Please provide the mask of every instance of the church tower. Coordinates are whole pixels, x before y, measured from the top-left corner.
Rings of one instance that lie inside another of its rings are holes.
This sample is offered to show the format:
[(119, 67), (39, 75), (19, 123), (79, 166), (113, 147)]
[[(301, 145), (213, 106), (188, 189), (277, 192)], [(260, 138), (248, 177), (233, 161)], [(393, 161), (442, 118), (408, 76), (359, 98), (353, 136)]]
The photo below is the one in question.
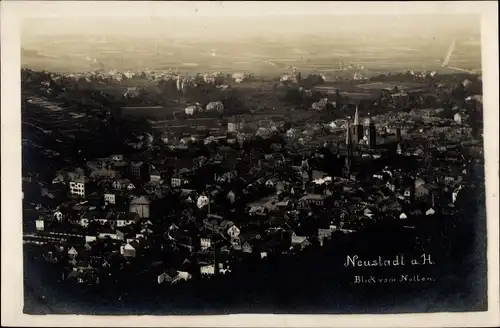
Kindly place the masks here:
[(375, 149), (376, 147), (376, 128), (372, 120), (371, 119), (370, 114), (368, 114), (369, 116), (367, 120), (367, 129), (365, 130), (366, 134), (365, 132), (368, 141), (368, 145), (370, 149)]
[(352, 138), (355, 146), (356, 145), (363, 139), (363, 127), (360, 123), (358, 106), (356, 106), (356, 109), (354, 117), (354, 122), (352, 127), (351, 128)]
[(402, 155), (402, 148), (401, 143), (398, 143), (397, 145), (396, 152), (398, 155)]
[(402, 128), (398, 127), (396, 129), (396, 139), (399, 144), (401, 141), (401, 129)]
[(352, 152), (351, 128), (350, 123), (350, 118), (347, 119), (346, 128), (346, 148), (347, 152), (344, 165), (343, 172), (344, 177), (345, 177), (349, 178), (351, 170)]

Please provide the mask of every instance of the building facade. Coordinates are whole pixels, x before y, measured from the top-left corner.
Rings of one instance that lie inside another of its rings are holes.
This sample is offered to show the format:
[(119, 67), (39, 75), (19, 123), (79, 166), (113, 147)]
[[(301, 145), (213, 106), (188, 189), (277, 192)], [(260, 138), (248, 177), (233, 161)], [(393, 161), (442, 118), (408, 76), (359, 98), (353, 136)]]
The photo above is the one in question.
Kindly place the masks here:
[(83, 180), (78, 180), (76, 181), (70, 181), (69, 186), (71, 195), (75, 195), (80, 197), (84, 197), (85, 195), (85, 184)]

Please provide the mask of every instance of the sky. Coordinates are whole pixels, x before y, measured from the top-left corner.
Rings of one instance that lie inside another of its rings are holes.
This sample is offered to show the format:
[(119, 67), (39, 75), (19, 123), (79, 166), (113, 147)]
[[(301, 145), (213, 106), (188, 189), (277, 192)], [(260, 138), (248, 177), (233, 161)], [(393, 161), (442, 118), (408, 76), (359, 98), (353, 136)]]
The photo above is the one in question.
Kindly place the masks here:
[(96, 36), (134, 36), (151, 37), (160, 36), (172, 38), (190, 38), (221, 39), (267, 37), (286, 35), (292, 35), (297, 36), (311, 34), (323, 35), (343, 33), (376, 36), (380, 34), (388, 34), (392, 36), (415, 36), (433, 33), (454, 32), (459, 35), (466, 31), (474, 31), (479, 32), (479, 21), (471, 16), (452, 16), (440, 15), (422, 16), (352, 15), (346, 16), (326, 14), (320, 15), (291, 15), (252, 17), (164, 17), (149, 18), (125, 17), (118, 18), (114, 17), (98, 18), (93, 17), (65, 19), (35, 19), (25, 20), (22, 25), (23, 37), (32, 37), (69, 35)]
[[(217, 48), (217, 58), (238, 61), (257, 55), (270, 59), (302, 56), (293, 53), (297, 48), (308, 58), (317, 62), (317, 56), (313, 53), (324, 53), (339, 51), (360, 51), (374, 46), (379, 48), (377, 56), (386, 55), (386, 60), (393, 60), (395, 54), (392, 48), (401, 47), (432, 50), (434, 57), (442, 57), (452, 40), (458, 38), (459, 49), (467, 49), (462, 46), (465, 42), (480, 44), (480, 16), (455, 10), (449, 6), (418, 13), (417, 6), (398, 2), (387, 4), (332, 2), (288, 2), (285, 7), (281, 2), (238, 2), (234, 3), (211, 1), (200, 2), (147, 2), (139, 8), (136, 3), (126, 2), (115, 3), (101, 2), (90, 5), (86, 2), (71, 3), (72, 7), (60, 2), (52, 2), (38, 8), (32, 6), (23, 11), (21, 47), (43, 55), (68, 58), (58, 62), (84, 60), (88, 56), (108, 65), (119, 65), (118, 61), (113, 59), (118, 54), (125, 66), (146, 65), (154, 52), (160, 58), (150, 62), (157, 66), (169, 66), (179, 62), (197, 63), (202, 62), (213, 67), (215, 58), (207, 59), (205, 53)], [(24, 64), (41, 66), (52, 63), (50, 58), (23, 57)], [(413, 54), (407, 61), (414, 61), (418, 56)], [(338, 56), (331, 54), (331, 62), (336, 61)], [(362, 60), (369, 61), (368, 52)], [(142, 51), (149, 51), (148, 58)]]

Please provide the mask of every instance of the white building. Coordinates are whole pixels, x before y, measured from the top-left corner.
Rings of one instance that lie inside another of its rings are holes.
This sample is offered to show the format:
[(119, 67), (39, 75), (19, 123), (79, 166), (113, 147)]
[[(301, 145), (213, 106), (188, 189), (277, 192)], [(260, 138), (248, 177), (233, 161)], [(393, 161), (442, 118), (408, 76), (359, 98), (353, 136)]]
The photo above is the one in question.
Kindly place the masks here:
[(185, 108), (185, 114), (190, 116), (195, 114), (197, 112), (201, 111), (201, 107), (197, 102), (197, 104), (189, 106)]
[(206, 196), (200, 196), (197, 201), (197, 207), (200, 208), (201, 208), (209, 204), (210, 202), (209, 198)]
[(232, 225), (228, 230), (227, 232), (228, 234), (231, 238), (235, 238), (239, 237), (240, 233), (240, 229), (234, 225)]
[(211, 239), (209, 238), (201, 238), (200, 241), (200, 245), (202, 250), (203, 250), (207, 249), (211, 247)]
[(208, 84), (215, 84), (215, 77), (214, 75), (204, 74), (203, 79), (204, 82)]
[(211, 275), (215, 274), (215, 268), (213, 264), (209, 264), (211, 265), (205, 265), (200, 267), (200, 270), (202, 274), (206, 274)]
[(234, 73), (232, 76), (232, 77), (236, 83), (241, 83), (245, 80), (246, 76), (244, 73)]
[(70, 189), (70, 193), (73, 195), (78, 195), (76, 196), (84, 197), (85, 195), (85, 183), (83, 178), (79, 179), (75, 180), (77, 181), (70, 181), (69, 185)]
[(174, 187), (180, 187), (182, 184), (182, 179), (180, 178), (172, 178), (171, 181), (171, 186)]
[(110, 204), (116, 204), (116, 195), (114, 194), (109, 193), (105, 193), (104, 195), (104, 199), (105, 203)]
[(42, 217), (38, 217), (40, 218), (37, 218), (35, 222), (36, 224), (36, 230), (39, 231), (43, 231), (44, 229), (44, 219)]
[(224, 111), (224, 107), (222, 103), (223, 102), (217, 101), (213, 102), (211, 102), (207, 104), (206, 109), (207, 112), (216, 112), (221, 113)]

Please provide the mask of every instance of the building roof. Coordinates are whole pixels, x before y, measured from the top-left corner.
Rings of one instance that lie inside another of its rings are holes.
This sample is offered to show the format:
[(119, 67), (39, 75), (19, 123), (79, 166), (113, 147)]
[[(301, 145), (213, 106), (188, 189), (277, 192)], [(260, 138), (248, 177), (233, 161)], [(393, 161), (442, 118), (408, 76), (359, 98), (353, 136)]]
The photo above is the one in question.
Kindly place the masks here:
[(306, 195), (299, 199), (302, 201), (303, 200), (323, 200), (329, 197), (327, 195), (313, 194), (309, 194), (307, 195)]
[(141, 196), (136, 197), (129, 203), (134, 205), (143, 204), (150, 204), (151, 202), (151, 201), (148, 196), (145, 195), (141, 195)]

